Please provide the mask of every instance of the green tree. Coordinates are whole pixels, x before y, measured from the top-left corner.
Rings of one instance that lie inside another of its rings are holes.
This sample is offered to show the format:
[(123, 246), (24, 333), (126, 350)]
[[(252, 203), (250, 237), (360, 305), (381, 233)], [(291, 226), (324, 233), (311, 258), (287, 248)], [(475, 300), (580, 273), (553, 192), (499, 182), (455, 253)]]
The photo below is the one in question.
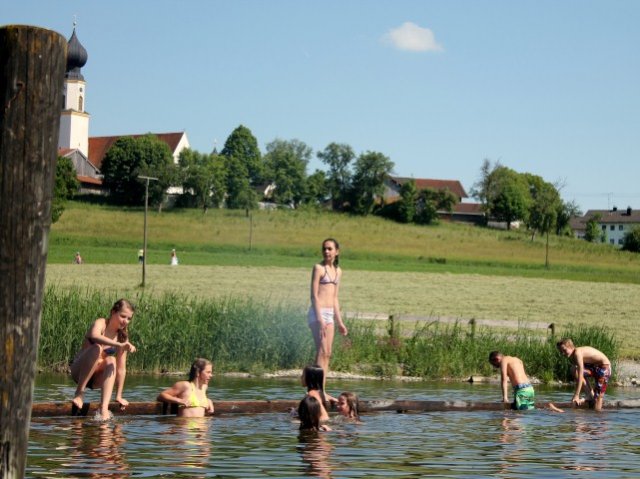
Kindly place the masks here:
[(400, 190), (400, 199), (398, 202), (398, 221), (405, 223), (409, 223), (414, 221), (416, 214), (416, 204), (418, 200), (418, 192), (414, 178), (410, 180), (402, 184)]
[(227, 157), (225, 161), (225, 169), (227, 174), (226, 191), (227, 189), (226, 204), (227, 208), (232, 209), (243, 209), (247, 210), (255, 209), (257, 205), (257, 195), (250, 183), (245, 164), (240, 160), (234, 157)]
[(494, 170), (502, 166), (500, 162), (496, 162), (492, 165), (491, 160), (484, 158), (480, 171), (480, 178), (472, 187), (470, 191), (471, 196), (475, 198), (483, 205), (483, 208), (487, 214), (490, 207), (488, 205), (490, 196), (493, 189), (493, 182), (495, 178), (492, 174)]
[(355, 158), (355, 154), (351, 146), (332, 142), (322, 151), (317, 153), (317, 157), (330, 168), (327, 174), (327, 182), (333, 210), (342, 210), (348, 201), (349, 191), (352, 177), (351, 168), (351, 164)]
[(577, 204), (573, 201), (566, 202), (561, 200), (557, 210), (556, 231), (556, 235), (565, 235), (572, 236), (573, 233), (569, 225), (572, 218), (582, 216), (582, 212)]
[(306, 180), (306, 202), (313, 204), (318, 204), (322, 205), (327, 199), (329, 192), (326, 175), (324, 171), (317, 169), (314, 173), (308, 176)]
[(625, 233), (622, 245), (622, 249), (625, 251), (630, 251), (633, 253), (640, 253), (640, 226), (636, 226), (636, 227), (626, 233)]
[(181, 174), (183, 190), (183, 195), (193, 198), (193, 203), (196, 207), (201, 208), (206, 212), (208, 208), (212, 206), (217, 207), (221, 205), (224, 199), (225, 191), (226, 177), (223, 160), (220, 156), (213, 154), (205, 154), (189, 149), (185, 149), (180, 153), (179, 164)]
[(527, 221), (531, 198), (526, 180), (523, 176), (511, 169), (503, 166), (498, 166), (491, 171), (488, 180), (488, 190), (485, 192), (487, 204), (487, 208), (489, 215), (498, 221), (502, 221), (506, 223), (509, 230), (512, 222), (518, 220)]
[(447, 189), (440, 190), (436, 190), (429, 188), (425, 188), (419, 192), (418, 196), (415, 219), (415, 222), (419, 224), (431, 224), (437, 220), (437, 211), (443, 211), (451, 212), (458, 201), (457, 197), (453, 193)]
[(556, 224), (558, 211), (561, 201), (560, 195), (555, 186), (550, 183), (546, 182), (539, 176), (525, 173), (524, 177), (528, 184), (531, 198), (529, 210), (527, 217), (527, 225), (532, 233), (532, 240), (534, 239), (536, 231), (543, 235), (548, 233), (554, 229)]
[(173, 163), (172, 153), (167, 144), (160, 140), (155, 135), (150, 134), (140, 137), (120, 137), (107, 152), (102, 164), (103, 183), (109, 190), (113, 199), (116, 203), (128, 205), (144, 205), (145, 189), (145, 183), (138, 179), (139, 174), (158, 178), (158, 181), (149, 181), (149, 204), (160, 206), (164, 198), (166, 189), (177, 179), (177, 171)]
[(372, 213), (377, 198), (381, 198), (384, 193), (385, 188), (384, 184), (385, 180), (390, 174), (395, 164), (388, 157), (381, 153), (369, 151), (360, 155), (356, 161), (350, 194), (352, 211), (357, 214), (366, 215)]
[(249, 182), (251, 186), (259, 185), (264, 181), (263, 174), (264, 167), (261, 153), (259, 149), (257, 140), (253, 135), (250, 129), (240, 124), (228, 137), (222, 150), (221, 155), (227, 158), (236, 158), (244, 165)]
[(77, 179), (77, 175), (72, 160), (66, 157), (57, 156), (54, 191), (52, 206), (52, 222), (55, 223), (60, 217), (64, 211), (67, 200), (73, 198), (79, 187), (79, 183)]
[(591, 242), (600, 242), (604, 241), (603, 233), (599, 223), (601, 219), (601, 215), (598, 213), (590, 217), (586, 224), (585, 235), (584, 237), (586, 241)]
[(277, 139), (267, 145), (267, 153), (265, 157), (265, 178), (276, 185), (273, 194), (273, 198), (276, 203), (287, 204), (297, 207), (302, 202), (306, 195), (305, 191), (306, 185), (306, 170), (308, 162), (312, 155), (312, 149), (303, 142), (295, 139), (289, 141)]

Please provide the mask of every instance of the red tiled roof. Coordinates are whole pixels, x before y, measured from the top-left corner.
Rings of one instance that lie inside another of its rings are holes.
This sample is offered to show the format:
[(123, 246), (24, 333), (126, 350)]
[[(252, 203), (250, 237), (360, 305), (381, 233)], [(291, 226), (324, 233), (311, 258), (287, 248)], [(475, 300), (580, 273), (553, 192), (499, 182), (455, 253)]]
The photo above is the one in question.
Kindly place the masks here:
[(599, 224), (622, 223), (640, 223), (640, 211), (636, 210), (630, 209), (628, 214), (626, 207), (622, 209), (612, 210), (588, 210), (583, 217), (577, 219), (576, 223), (582, 223), (586, 224), (590, 218), (599, 213), (600, 217)]
[[(105, 155), (111, 146), (121, 137), (131, 137), (136, 138), (147, 135), (145, 134), (136, 134), (132, 135), (121, 135), (115, 136), (93, 137), (89, 137), (89, 161), (100, 170)], [(184, 134), (184, 132), (172, 132), (170, 133), (150, 133), (157, 137), (168, 145), (172, 153), (175, 151), (180, 141)]]
[(468, 196), (461, 183), (457, 180), (448, 180), (426, 179), (419, 178), (397, 177), (391, 177), (391, 179), (400, 185), (412, 179), (415, 181), (417, 189), (420, 190), (427, 188), (438, 190), (442, 190), (447, 189), (460, 198), (467, 198)]
[(481, 203), (457, 203), (453, 209), (454, 212), (460, 214), (476, 214), (480, 215), (484, 214)]
[(77, 175), (77, 178), (80, 183), (91, 184), (101, 186), (102, 184), (102, 180), (97, 178), (86, 176)]
[(58, 155), (60, 156), (64, 156), (74, 151), (74, 149), (70, 148), (60, 148), (59, 146), (58, 151)]

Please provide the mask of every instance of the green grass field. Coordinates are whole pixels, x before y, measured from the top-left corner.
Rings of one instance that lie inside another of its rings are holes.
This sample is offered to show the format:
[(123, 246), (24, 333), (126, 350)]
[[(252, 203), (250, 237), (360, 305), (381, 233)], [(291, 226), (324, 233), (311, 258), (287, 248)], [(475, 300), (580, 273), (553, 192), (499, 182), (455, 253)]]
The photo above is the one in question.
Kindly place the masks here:
[[(525, 324), (536, 322), (554, 323), (561, 328), (573, 324), (607, 326), (620, 341), (622, 356), (640, 358), (640, 349), (634, 345), (640, 314), (640, 255), (621, 252), (606, 245), (594, 245), (568, 238), (551, 237), (550, 268), (544, 269), (544, 242), (520, 232), (509, 232), (452, 224), (424, 227), (398, 224), (380, 219), (304, 211), (255, 211), (249, 219), (240, 211), (212, 210), (205, 215), (196, 210), (149, 212), (147, 283), (145, 294), (179, 293), (200, 298), (253, 298), (304, 310), (308, 305), (310, 270), (319, 258), (320, 241), (329, 235), (341, 241), (341, 263), (344, 273), (340, 296), (343, 309), (350, 315), (369, 313), (455, 318), (465, 322), (473, 318)], [(121, 209), (70, 203), (61, 220), (52, 227), (46, 283), (65, 288), (77, 286), (100, 290), (111, 297), (140, 295), (141, 266), (137, 264), (137, 251), (142, 244), (143, 216), (141, 209)], [(176, 247), (181, 264), (177, 267), (168, 266), (170, 249)], [(75, 250), (81, 251), (85, 265), (71, 265)]]

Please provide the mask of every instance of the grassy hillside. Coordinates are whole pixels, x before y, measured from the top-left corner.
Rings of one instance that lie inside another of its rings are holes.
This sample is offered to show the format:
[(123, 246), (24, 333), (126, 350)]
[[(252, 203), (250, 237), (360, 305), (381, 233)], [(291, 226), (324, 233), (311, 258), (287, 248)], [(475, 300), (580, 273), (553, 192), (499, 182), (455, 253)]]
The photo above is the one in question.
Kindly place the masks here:
[[(197, 210), (174, 210), (160, 213), (151, 210), (148, 215), (148, 263), (153, 264), (168, 264), (170, 248), (176, 248), (182, 265), (227, 265), (307, 267), (320, 258), (319, 247), (322, 239), (330, 235), (340, 240), (343, 263), (351, 269), (387, 271), (418, 271), (508, 275), (594, 281), (640, 283), (640, 255), (621, 252), (607, 245), (595, 245), (569, 238), (552, 237), (550, 245), (550, 269), (544, 268), (545, 246), (541, 237), (531, 241), (529, 235), (518, 231), (506, 232), (464, 225), (445, 223), (435, 226), (402, 225), (375, 217), (364, 218), (338, 214), (307, 211), (253, 211), (249, 219), (243, 211), (211, 210), (206, 214)], [(81, 251), (86, 263), (132, 264), (137, 262), (137, 250), (141, 247), (143, 238), (143, 209), (127, 209), (90, 205), (71, 202), (58, 223), (53, 225), (50, 238), (49, 263), (70, 263), (76, 250)]]

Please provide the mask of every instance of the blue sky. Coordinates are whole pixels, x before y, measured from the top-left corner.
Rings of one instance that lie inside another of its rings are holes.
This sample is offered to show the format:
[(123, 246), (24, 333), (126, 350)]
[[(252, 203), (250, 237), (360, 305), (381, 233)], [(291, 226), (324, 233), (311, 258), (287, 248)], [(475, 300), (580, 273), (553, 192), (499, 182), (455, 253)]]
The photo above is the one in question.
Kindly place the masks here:
[[(564, 184), (562, 198), (576, 201), (582, 209), (640, 206), (640, 1), (543, 0), (534, 2), (426, 0), (224, 0), (111, 0), (107, 2), (71, 0), (23, 0), (4, 3), (0, 11), (1, 24), (28, 24), (52, 29), (69, 38), (77, 15), (77, 36), (90, 54), (83, 72), (87, 85), (86, 109), (91, 115), (90, 136), (186, 130), (193, 149), (209, 153), (217, 140), (218, 149), (240, 123), (251, 129), (264, 153), (266, 144), (277, 138), (301, 140), (318, 152), (334, 141), (351, 145), (357, 153), (379, 150), (394, 162), (396, 175), (460, 180), (468, 191), (477, 179), (484, 158)], [(309, 173), (324, 166), (315, 158), (309, 166)]]

